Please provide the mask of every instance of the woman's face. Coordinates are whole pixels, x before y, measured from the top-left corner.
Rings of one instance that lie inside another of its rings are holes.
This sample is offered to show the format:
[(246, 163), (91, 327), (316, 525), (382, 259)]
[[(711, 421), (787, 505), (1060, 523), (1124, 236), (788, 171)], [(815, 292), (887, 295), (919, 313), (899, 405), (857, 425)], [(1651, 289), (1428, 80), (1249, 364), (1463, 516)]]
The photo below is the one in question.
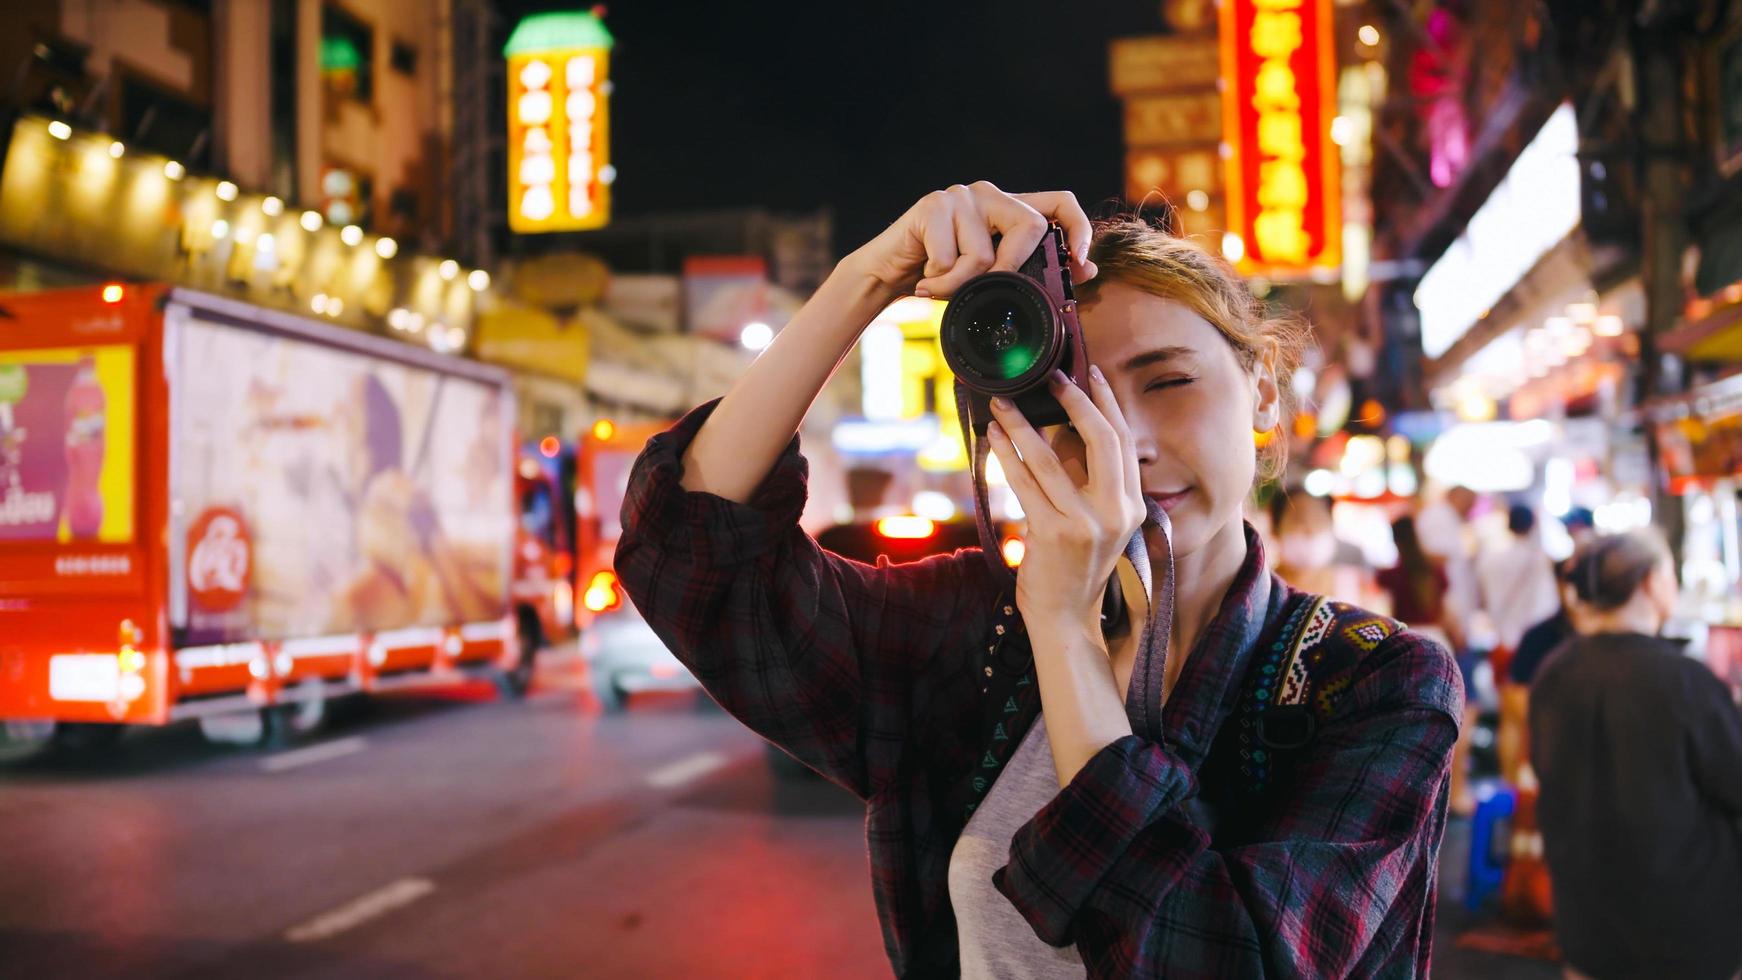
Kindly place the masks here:
[(1089, 356), (1107, 378), (1133, 434), (1143, 493), (1162, 505), (1172, 519), (1175, 555), (1190, 555), (1242, 520), (1242, 506), (1254, 483), (1256, 456), (1253, 429), (1269, 429), (1277, 422), (1278, 393), (1272, 372), (1262, 364), (1249, 371), (1241, 366), (1232, 347), (1214, 326), (1187, 307), (1114, 281), (1099, 288), (1094, 302), (1079, 309)]

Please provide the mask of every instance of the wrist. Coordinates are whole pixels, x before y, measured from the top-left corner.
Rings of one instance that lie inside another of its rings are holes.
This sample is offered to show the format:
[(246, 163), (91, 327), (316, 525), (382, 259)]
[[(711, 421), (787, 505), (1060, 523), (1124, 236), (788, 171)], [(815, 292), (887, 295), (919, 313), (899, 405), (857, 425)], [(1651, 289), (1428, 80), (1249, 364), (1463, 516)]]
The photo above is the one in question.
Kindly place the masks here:
[(863, 246), (839, 260), (827, 279), (844, 292), (857, 295), (880, 311), (908, 293), (897, 285), (885, 281), (873, 271), (873, 264), (865, 258)]
[(1088, 608), (1074, 608), (1058, 606), (1037, 607), (1025, 606), (1021, 606), (1024, 626), (1037, 648), (1042, 642), (1053, 647), (1075, 646), (1079, 641), (1086, 639), (1098, 644), (1104, 642), (1099, 606)]

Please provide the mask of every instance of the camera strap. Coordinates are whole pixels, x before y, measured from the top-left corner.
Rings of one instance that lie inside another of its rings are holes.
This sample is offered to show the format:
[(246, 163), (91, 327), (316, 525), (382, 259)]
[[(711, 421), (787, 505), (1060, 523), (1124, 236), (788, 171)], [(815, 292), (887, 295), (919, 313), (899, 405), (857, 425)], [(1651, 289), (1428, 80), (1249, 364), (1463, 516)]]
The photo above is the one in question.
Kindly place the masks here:
[[(1127, 692), (1126, 711), (1134, 732), (1156, 743), (1165, 744), (1162, 722), (1162, 699), (1168, 649), (1174, 613), (1176, 584), (1169, 517), (1159, 505), (1145, 496), (1147, 518), (1126, 544), (1125, 553), (1142, 585), (1148, 607), (1139, 640), (1138, 654)], [(983, 435), (986, 421), (973, 416), (974, 402), (964, 385), (957, 379), (954, 388), (963, 439), (968, 452), (975, 497), (975, 520), (984, 555), (1000, 588), (1013, 596), (1017, 573), (1004, 562), (999, 540), (991, 524), (985, 468), (989, 447)], [(1158, 535), (1162, 553), (1166, 555), (1160, 587), (1152, 581), (1149, 541), (1151, 531)]]

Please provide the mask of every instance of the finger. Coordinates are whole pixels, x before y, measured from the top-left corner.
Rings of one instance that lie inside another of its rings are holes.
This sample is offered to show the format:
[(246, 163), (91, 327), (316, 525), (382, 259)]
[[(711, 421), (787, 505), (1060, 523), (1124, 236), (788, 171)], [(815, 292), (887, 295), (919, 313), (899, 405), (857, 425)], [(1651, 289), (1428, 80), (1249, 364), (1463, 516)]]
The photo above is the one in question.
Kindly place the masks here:
[(1048, 229), (1047, 219), (1033, 208), (1016, 197), (1005, 193), (988, 181), (978, 181), (972, 187), (977, 205), (991, 227), (1000, 233), (1001, 239), (997, 247), (995, 260), (991, 267), (994, 271), (1015, 271), (1031, 256)]
[(987, 223), (971, 196), (964, 195), (953, 209), (953, 245), (959, 257), (951, 268), (923, 285), (933, 296), (948, 297), (970, 279), (987, 271), (994, 261), (994, 251)]
[(1020, 194), (1015, 196), (1031, 207), (1049, 221), (1059, 224), (1064, 231), (1067, 245), (1072, 257), (1073, 273), (1082, 273), (1081, 278), (1073, 277), (1077, 281), (1092, 278), (1098, 270), (1088, 257), (1093, 235), (1093, 225), (1073, 193), (1065, 190)]
[(1060, 372), (1055, 371), (1049, 381), (1051, 392), (1065, 410), (1086, 449), (1089, 494), (1105, 499), (1117, 499), (1125, 490), (1126, 475), (1118, 435), (1101, 406)]
[(1111, 387), (1098, 367), (1090, 365), (1090, 396), (1117, 434), (1124, 475), (1123, 486), (1135, 499), (1142, 496), (1141, 476), (1135, 450), (1134, 436)]
[(1008, 435), (995, 420), (988, 425), (987, 436), (992, 450), (1004, 472), (1006, 481), (1014, 492), (1025, 513), (1031, 520), (1037, 516), (1062, 516), (1018, 454)]
[(993, 399), (992, 411), (1007, 437), (1019, 453), (1028, 471), (1057, 511), (1065, 515), (1082, 514), (1082, 496), (1053, 449), (1014, 405), (1006, 401), (1004, 405), (998, 405), (1004, 399)]
[[(954, 266), (958, 257), (953, 214), (955, 203), (946, 192), (934, 192), (932, 205), (928, 208), (924, 220), (922, 239), (926, 254), (926, 261), (922, 271), (924, 276), (928, 278), (941, 275)], [(923, 277), (916, 288), (924, 288), (927, 280)]]

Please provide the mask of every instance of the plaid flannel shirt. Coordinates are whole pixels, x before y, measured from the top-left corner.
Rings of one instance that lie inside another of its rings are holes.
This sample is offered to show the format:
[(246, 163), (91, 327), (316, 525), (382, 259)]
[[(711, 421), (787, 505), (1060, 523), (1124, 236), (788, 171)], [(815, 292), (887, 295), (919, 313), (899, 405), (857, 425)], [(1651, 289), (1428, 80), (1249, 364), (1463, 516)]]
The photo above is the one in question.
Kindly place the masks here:
[[(1444, 824), (1449, 761), (1461, 708), (1461, 680), (1445, 649), (1409, 630), (1399, 631), (1363, 657), (1334, 718), (1300, 754), (1291, 782), (1267, 813), (1243, 814), (1237, 839), (1218, 829), (1204, 802), (1227, 795), (1197, 780), (1224, 721), (1230, 719), (1259, 636), (1280, 617), (1290, 591), (1265, 570), (1255, 535), (1251, 555), (1185, 666), (1164, 710), (1165, 747), (1133, 734), (1104, 747), (1016, 836), (995, 884), (1048, 944), (1075, 944), (1091, 977), (1426, 976), (1431, 945), (1436, 857)], [(939, 804), (979, 762), (980, 645), (988, 633), (999, 591), (978, 548), (901, 565), (866, 565), (825, 552), (797, 524), (806, 499), (807, 466), (795, 438), (747, 504), (681, 488), (682, 456), (715, 403), (707, 403), (649, 442), (630, 474), (615, 564), (622, 583), (653, 629), (723, 706), (748, 726), (865, 801), (872, 883), (888, 955), (897, 976), (952, 976), (959, 972), (955, 922), (947, 891), (947, 867), (964, 819)]]

